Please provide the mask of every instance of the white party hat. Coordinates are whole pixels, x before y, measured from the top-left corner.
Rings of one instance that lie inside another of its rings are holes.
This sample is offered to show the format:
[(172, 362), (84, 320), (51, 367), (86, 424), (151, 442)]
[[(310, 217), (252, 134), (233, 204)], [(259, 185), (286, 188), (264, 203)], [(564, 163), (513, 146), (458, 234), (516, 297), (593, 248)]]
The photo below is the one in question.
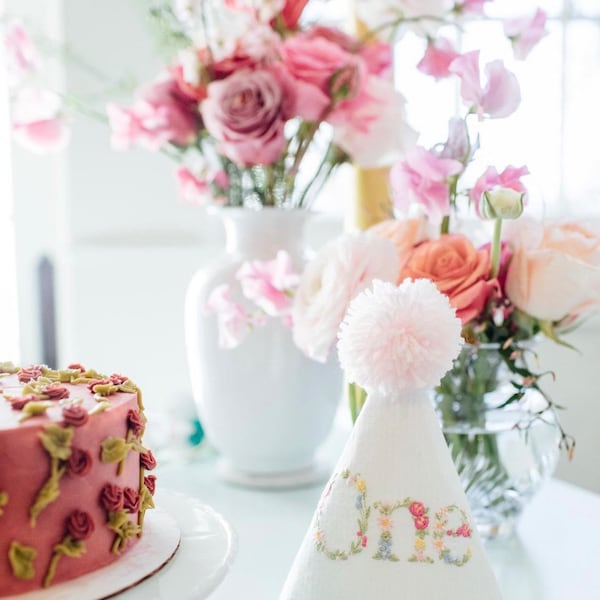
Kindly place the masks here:
[(400, 287), (377, 281), (352, 302), (340, 332), (339, 358), (349, 380), (367, 389), (368, 398), (324, 492), (282, 591), (280, 600), (368, 600), (372, 598), (394, 598), (400, 600), (500, 600), (497, 584), (474, 524), (466, 498), (426, 391), (438, 383), (459, 351), (461, 325), (447, 299), (429, 280), (405, 281)]

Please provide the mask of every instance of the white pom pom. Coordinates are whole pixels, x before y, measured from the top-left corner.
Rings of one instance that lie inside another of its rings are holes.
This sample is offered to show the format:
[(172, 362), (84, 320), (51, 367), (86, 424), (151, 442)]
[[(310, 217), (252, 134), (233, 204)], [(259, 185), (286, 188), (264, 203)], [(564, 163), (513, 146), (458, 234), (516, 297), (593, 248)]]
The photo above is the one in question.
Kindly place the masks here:
[(389, 395), (399, 390), (433, 387), (450, 368), (461, 347), (461, 322), (457, 317), (446, 296), (439, 292), (430, 280), (420, 279), (415, 281), (405, 280), (400, 286), (380, 281), (374, 281), (372, 288), (364, 291), (352, 301), (340, 330), (338, 348), (340, 361), (349, 381), (357, 384), (367, 390)]

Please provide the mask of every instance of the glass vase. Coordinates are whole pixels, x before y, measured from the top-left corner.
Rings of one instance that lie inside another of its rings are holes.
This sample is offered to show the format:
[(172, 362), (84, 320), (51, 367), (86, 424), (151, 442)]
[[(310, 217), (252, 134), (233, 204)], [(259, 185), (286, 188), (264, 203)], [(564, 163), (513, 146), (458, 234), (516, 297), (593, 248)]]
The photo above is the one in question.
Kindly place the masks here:
[(554, 412), (543, 393), (536, 389), (529, 389), (519, 401), (507, 402), (515, 392), (514, 382), (517, 376), (509, 370), (495, 344), (476, 346), (466, 345), (433, 394), (436, 411), (480, 533), (485, 538), (508, 535), (513, 531), (519, 516), (530, 499), (553, 473), (559, 457), (560, 432)]

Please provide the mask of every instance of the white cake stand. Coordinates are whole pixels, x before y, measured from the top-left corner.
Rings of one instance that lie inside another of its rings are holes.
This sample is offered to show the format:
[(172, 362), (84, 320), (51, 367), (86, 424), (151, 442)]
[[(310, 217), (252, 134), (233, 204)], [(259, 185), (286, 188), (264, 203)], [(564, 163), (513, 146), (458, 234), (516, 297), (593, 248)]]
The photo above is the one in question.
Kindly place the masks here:
[(236, 537), (228, 523), (211, 508), (188, 496), (164, 491), (156, 494), (157, 509), (147, 512), (143, 538), (119, 561), (98, 571), (44, 590), (8, 597), (20, 600), (98, 600), (106, 598), (118, 598), (122, 600), (169, 600), (204, 599), (215, 590), (224, 578), (233, 560), (237, 546)]

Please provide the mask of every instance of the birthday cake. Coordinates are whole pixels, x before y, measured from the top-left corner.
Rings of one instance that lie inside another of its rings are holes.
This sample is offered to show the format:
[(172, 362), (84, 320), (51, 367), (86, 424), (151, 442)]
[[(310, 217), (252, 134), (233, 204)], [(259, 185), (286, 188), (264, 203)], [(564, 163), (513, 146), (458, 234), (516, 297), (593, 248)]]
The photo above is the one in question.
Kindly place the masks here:
[(20, 369), (6, 362), (0, 365), (0, 597), (27, 592), (72, 579), (117, 561), (142, 534), (145, 511), (154, 507), (155, 476), (146, 474), (157, 464), (151, 451), (144, 447), (142, 439), (146, 422), (140, 390), (126, 377), (115, 374), (106, 376), (76, 364), (59, 371), (36, 365)]

